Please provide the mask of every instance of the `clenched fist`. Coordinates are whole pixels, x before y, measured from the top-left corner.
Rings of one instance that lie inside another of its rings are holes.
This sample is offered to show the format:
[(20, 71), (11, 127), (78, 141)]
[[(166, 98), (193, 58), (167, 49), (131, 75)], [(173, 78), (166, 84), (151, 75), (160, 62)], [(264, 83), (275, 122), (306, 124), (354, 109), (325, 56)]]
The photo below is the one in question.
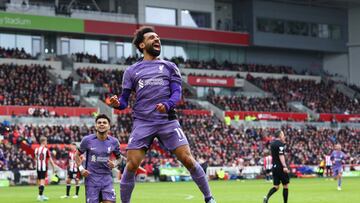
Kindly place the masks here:
[(110, 99), (110, 106), (114, 108), (118, 108), (120, 105), (120, 101), (119, 101), (117, 96), (115, 95), (113, 95)]
[(163, 103), (160, 103), (156, 105), (156, 110), (161, 113), (166, 113), (167, 112), (166, 107)]

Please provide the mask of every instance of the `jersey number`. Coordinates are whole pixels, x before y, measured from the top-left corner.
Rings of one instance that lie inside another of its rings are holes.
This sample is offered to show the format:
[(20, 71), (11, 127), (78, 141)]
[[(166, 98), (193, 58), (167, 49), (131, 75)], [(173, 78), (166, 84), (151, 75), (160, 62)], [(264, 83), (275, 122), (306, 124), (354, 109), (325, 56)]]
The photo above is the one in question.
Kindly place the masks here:
[(186, 139), (185, 135), (181, 128), (175, 128), (174, 130), (176, 131), (179, 138), (179, 141), (184, 141), (182, 140)]

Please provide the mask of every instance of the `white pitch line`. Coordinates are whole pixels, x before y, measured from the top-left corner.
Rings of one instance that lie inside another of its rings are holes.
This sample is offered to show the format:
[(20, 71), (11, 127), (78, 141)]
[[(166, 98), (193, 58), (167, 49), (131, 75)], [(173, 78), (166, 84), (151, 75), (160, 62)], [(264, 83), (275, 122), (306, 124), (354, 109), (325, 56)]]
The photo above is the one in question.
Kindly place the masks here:
[(194, 196), (192, 195), (186, 195), (188, 196), (184, 199), (186, 200), (190, 200), (194, 198)]

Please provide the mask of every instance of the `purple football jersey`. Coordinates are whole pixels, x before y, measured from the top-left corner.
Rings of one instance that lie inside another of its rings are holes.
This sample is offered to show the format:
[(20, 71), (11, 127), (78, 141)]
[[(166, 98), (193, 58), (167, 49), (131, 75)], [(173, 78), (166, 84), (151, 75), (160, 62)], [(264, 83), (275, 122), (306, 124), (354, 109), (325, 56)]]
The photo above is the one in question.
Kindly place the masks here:
[(168, 114), (164, 114), (156, 111), (156, 104), (168, 101), (171, 95), (170, 84), (172, 82), (177, 82), (181, 84), (181, 75), (178, 68), (174, 63), (167, 61), (158, 59), (150, 61), (144, 60), (138, 62), (127, 68), (124, 74), (123, 79), (123, 83), (122, 85), (124, 89), (130, 89), (136, 92), (136, 100), (134, 105), (132, 109), (134, 119), (153, 122), (162, 123), (168, 120)]
[(111, 136), (110, 136), (104, 141), (99, 140), (94, 133), (90, 135), (86, 136), (81, 140), (79, 151), (86, 154), (85, 168), (90, 172), (89, 176), (85, 178), (85, 184), (93, 186), (103, 186), (108, 184), (112, 184), (112, 174), (111, 169), (108, 165), (108, 161), (112, 153), (117, 154), (115, 155), (120, 155), (120, 145), (117, 139)]
[(333, 160), (333, 168), (342, 168), (343, 162), (345, 158), (345, 154), (341, 151), (336, 150), (332, 152), (331, 156), (331, 160)]

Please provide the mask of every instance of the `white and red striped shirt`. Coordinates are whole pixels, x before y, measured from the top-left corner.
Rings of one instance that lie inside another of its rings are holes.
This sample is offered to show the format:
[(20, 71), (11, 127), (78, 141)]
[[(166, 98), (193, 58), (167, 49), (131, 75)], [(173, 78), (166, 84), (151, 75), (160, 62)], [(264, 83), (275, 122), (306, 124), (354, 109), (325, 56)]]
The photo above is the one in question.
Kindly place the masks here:
[(332, 166), (332, 162), (331, 157), (330, 155), (325, 155), (325, 165), (328, 166)]
[(69, 157), (68, 164), (69, 162), (68, 169), (69, 171), (74, 172), (78, 172), (78, 167), (75, 161), (75, 157), (76, 151), (70, 151), (69, 153)]
[(49, 157), (50, 159), (50, 153), (48, 149), (48, 148), (41, 146), (35, 149), (35, 155), (36, 167), (37, 171), (47, 171), (48, 167), (47, 168)]
[(265, 157), (264, 160), (264, 168), (268, 170), (271, 169), (272, 169), (272, 157), (273, 156), (269, 155)]

